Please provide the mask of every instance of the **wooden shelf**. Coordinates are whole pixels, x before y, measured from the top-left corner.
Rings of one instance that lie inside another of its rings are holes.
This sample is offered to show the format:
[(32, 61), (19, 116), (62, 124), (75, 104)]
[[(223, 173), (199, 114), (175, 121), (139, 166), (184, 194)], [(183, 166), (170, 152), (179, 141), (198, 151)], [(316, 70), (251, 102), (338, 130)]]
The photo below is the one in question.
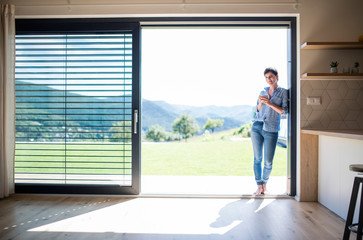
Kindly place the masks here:
[(304, 50), (317, 50), (322, 49), (320, 50), (329, 49), (363, 49), (363, 42), (306, 42), (301, 45), (301, 49)]
[(349, 80), (363, 80), (363, 73), (353, 74), (334, 73), (305, 73), (301, 75), (301, 79), (306, 80), (311, 80), (315, 79), (322, 80), (344, 80), (342, 79)]

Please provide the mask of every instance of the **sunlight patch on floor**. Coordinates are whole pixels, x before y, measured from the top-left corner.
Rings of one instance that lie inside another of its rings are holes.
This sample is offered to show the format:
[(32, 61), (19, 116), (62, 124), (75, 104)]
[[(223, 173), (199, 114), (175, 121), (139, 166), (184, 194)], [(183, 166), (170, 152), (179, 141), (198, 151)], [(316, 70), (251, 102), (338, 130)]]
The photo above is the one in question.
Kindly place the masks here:
[[(147, 234), (214, 234), (223, 235), (245, 222), (250, 221), (251, 214), (255, 214), (261, 211), (275, 201), (275, 199), (252, 199), (247, 202), (233, 199), (199, 199), (195, 198), (191, 199), (179, 198), (175, 199), (171, 198), (138, 198), (119, 203), (86, 213), (82, 213), (78, 215), (27, 230), (33, 232), (58, 232), (87, 233), (105, 233), (110, 232), (114, 233)], [(73, 209), (64, 209), (63, 212), (71, 212)]]
[(110, 232), (119, 233), (172, 234), (224, 234), (234, 228), (244, 220), (237, 217), (232, 221), (225, 221), (224, 211), (228, 212), (232, 211), (228, 206), (239, 204), (243, 204), (230, 199), (211, 199), (209, 202), (201, 199), (166, 199), (138, 198), (90, 212), (27, 230), (33, 232), (82, 232), (101, 233)]
[(255, 214), (256, 213), (260, 211), (264, 208), (270, 204), (277, 199), (263, 199), (263, 201), (257, 210), (255, 210)]

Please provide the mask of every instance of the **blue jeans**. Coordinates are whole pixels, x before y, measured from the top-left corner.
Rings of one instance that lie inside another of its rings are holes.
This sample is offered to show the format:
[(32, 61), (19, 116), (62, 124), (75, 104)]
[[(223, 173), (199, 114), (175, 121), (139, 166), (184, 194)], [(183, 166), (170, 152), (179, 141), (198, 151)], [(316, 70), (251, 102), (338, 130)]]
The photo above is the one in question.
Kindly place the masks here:
[[(278, 132), (268, 132), (263, 130), (263, 122), (254, 122), (252, 126), (251, 133), (251, 138), (253, 147), (254, 155), (254, 170), (255, 178), (257, 185), (266, 184), (269, 178), (270, 174), (272, 170), (273, 160), (277, 143), (278, 137)], [(263, 157), (264, 157), (264, 167), (262, 173), (262, 161)], [(264, 153), (262, 156), (262, 149)]]

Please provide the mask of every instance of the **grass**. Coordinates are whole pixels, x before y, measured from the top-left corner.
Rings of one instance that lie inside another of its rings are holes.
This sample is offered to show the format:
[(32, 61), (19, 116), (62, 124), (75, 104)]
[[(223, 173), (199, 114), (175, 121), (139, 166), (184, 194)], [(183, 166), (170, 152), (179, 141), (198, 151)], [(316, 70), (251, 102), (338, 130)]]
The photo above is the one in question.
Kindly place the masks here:
[(132, 166), (131, 161), (131, 144), (91, 144), (87, 143), (79, 144), (67, 144), (67, 157), (65, 157), (65, 145), (57, 143), (17, 143), (15, 153), (15, 173), (49, 173), (60, 174), (65, 173), (65, 167), (67, 167), (67, 174), (131, 174), (131, 170)]
[[(223, 132), (219, 132), (206, 136), (199, 136), (188, 140), (188, 142), (173, 142), (153, 143), (143, 142), (142, 146), (141, 165), (143, 175), (174, 175), (197, 176), (253, 176), (253, 158), (252, 145), (250, 139), (235, 141), (229, 140), (232, 136), (233, 130)], [(64, 149), (64, 145), (60, 144), (44, 143), (32, 143), (26, 144), (16, 143), (15, 173), (64, 173), (64, 167), (67, 166), (67, 172), (75, 174), (131, 174), (132, 163), (131, 162), (131, 144), (71, 144), (67, 146), (67, 160), (65, 163)], [(286, 149), (278, 146), (275, 155), (272, 176), (286, 176), (286, 165), (287, 154)]]
[[(238, 141), (223, 140), (201, 141), (192, 141), (188, 142), (150, 143), (142, 143), (142, 174), (147, 175), (168, 175), (205, 176), (209, 175), (214, 176), (253, 176), (253, 158), (252, 145), (250, 140)], [(286, 149), (278, 146), (275, 155), (272, 176), (286, 176), (286, 161), (287, 157)]]

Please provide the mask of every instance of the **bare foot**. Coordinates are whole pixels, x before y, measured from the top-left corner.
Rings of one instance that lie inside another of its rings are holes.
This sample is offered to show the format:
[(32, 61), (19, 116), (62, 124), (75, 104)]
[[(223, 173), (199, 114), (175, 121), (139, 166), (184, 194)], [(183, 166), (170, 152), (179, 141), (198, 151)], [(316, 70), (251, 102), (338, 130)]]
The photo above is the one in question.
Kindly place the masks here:
[(268, 193), (267, 189), (266, 184), (263, 184), (262, 187), (262, 194)]
[(260, 195), (264, 194), (263, 191), (263, 186), (262, 185), (258, 185), (258, 187), (256, 191), (256, 192), (253, 193), (256, 195)]

